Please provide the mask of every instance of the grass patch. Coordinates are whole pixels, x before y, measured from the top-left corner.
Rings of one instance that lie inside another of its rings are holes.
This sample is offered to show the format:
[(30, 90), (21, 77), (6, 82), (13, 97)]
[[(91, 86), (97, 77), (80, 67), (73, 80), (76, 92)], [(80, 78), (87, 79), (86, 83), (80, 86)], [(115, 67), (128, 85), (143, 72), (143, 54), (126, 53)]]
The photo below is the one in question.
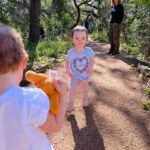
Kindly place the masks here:
[(63, 41), (59, 40), (55, 41), (51, 41), (45, 40), (46, 41), (42, 41), (37, 44), (29, 43), (25, 44), (25, 47), (29, 55), (29, 60), (28, 67), (33, 70), (39, 72), (43, 72), (47, 70), (45, 69), (50, 69), (52, 68), (54, 63), (57, 62), (62, 62), (66, 58), (66, 54), (68, 50), (72, 47), (72, 45), (70, 41)]
[(37, 49), (38, 57), (45, 56), (49, 57), (58, 58), (63, 55), (64, 56), (63, 54), (66, 54), (68, 50), (71, 46), (71, 43), (66, 41), (44, 41), (40, 43), (39, 43), (37, 47)]
[(145, 100), (141, 101), (141, 106), (143, 110), (150, 110), (150, 100)]
[(94, 41), (96, 41), (107, 42), (108, 40), (108, 35), (106, 30), (102, 30), (104, 31), (94, 31), (91, 36)]
[(144, 91), (145, 97), (146, 95), (149, 99), (150, 97), (150, 88), (145, 88)]

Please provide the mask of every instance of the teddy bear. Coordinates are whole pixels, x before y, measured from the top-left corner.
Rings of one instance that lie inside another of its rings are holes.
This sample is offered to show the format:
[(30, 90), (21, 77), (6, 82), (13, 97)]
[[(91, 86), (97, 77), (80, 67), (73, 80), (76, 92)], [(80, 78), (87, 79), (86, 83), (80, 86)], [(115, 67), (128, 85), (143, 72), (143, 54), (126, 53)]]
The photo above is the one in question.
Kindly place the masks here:
[(33, 71), (30, 70), (26, 72), (25, 75), (26, 80), (37, 87), (38, 88), (42, 89), (48, 96), (50, 100), (50, 112), (55, 115), (59, 113), (60, 109), (60, 105), (59, 101), (60, 99), (59, 94), (54, 85), (52, 82), (52, 78), (51, 78), (47, 75), (43, 73), (37, 73)]

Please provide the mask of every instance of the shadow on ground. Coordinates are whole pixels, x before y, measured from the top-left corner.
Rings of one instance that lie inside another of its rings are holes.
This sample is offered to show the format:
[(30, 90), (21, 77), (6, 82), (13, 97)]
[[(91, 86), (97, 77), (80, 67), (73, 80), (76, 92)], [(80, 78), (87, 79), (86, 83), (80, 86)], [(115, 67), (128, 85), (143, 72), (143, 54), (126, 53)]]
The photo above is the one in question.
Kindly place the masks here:
[[(95, 98), (95, 102), (92, 102), (94, 106), (101, 105), (102, 105), (106, 107), (111, 110), (115, 110), (116, 113), (118, 113), (118, 116), (122, 116), (122, 120), (127, 120), (127, 121), (132, 127), (132, 131), (134, 131), (137, 133), (127, 133), (128, 129), (127, 128), (125, 132), (124, 130), (124, 134), (128, 134), (133, 136), (137, 136), (138, 135), (140, 137), (136, 137), (139, 141), (143, 141), (143, 146), (145, 143), (145, 147), (144, 146), (142, 150), (149, 150), (145, 148), (150, 147), (150, 140), (149, 142), (150, 136), (149, 128), (150, 116), (150, 112), (144, 112), (140, 107), (140, 103), (141, 97), (138, 97), (140, 91), (142, 91), (141, 83), (135, 78), (135, 72), (131, 69), (125, 69), (120, 66), (118, 67), (119, 62), (123, 64), (124, 63), (129, 65), (134, 64), (131, 66), (137, 66), (139, 62), (140, 63), (146, 65), (150, 65), (146, 63), (133, 58), (127, 58), (122, 55), (116, 56), (115, 57), (106, 55), (106, 49), (103, 48), (105, 44), (99, 45), (97, 43), (97, 46), (95, 50), (97, 53), (97, 59), (102, 61), (104, 62), (108, 61), (107, 65), (103, 66), (101, 63), (100, 65), (98, 60), (97, 66), (100, 69), (95, 71), (96, 74), (99, 74), (99, 77), (105, 76), (101, 69), (104, 68), (104, 67), (111, 76), (110, 85), (117, 82), (121, 84), (124, 88), (124, 89), (128, 90), (127, 93), (122, 93), (125, 91), (119, 91), (122, 89), (110, 89), (111, 86), (106, 88), (100, 83), (96, 85), (96, 83), (91, 83), (92, 87), (92, 90), (96, 93)], [(102, 117), (100, 113), (96, 115), (96, 119), (98, 123), (98, 125), (108, 131), (111, 130), (113, 134), (114, 130), (114, 125), (112, 129), (109, 123), (110, 122), (107, 122), (106, 118), (102, 119)], [(121, 138), (118, 138), (118, 142), (124, 141), (126, 139), (120, 139), (123, 137), (119, 137)], [(111, 66), (111, 63), (114, 65), (112, 70)], [(123, 146), (124, 145), (126, 143), (122, 143)], [(118, 117), (118, 122), (120, 121)], [(139, 83), (140, 84), (136, 84), (134, 83)], [(116, 67), (114, 67), (115, 65), (116, 63)], [(131, 141), (133, 140), (131, 137)], [(96, 114), (95, 112), (93, 113)], [(116, 128), (118, 131), (117, 127)]]
[(93, 117), (91, 108), (84, 108), (85, 115), (86, 119), (86, 122), (87, 126), (81, 129), (78, 128), (77, 122), (74, 115), (69, 115), (67, 118), (67, 120), (71, 123), (72, 133), (73, 131), (73, 136), (75, 144), (75, 146), (74, 150), (105, 150), (103, 140), (99, 133), (99, 132), (95, 124)]
[[(106, 53), (109, 49), (109, 45), (104, 43), (99, 43), (91, 42), (89, 46), (93, 48), (96, 53), (96, 57), (95, 68), (92, 78), (89, 85), (90, 93), (89, 91), (90, 103), (90, 107), (83, 110), (79, 107), (76, 108), (74, 113), (67, 116), (67, 120), (66, 127), (63, 134), (66, 140), (56, 140), (56, 146), (60, 145), (70, 145), (65, 148), (60, 147), (56, 149), (65, 150), (63, 149), (72, 150), (150, 150), (150, 112), (146, 112), (141, 109), (139, 105), (141, 98), (142, 88), (140, 80), (137, 78), (135, 73), (132, 68), (127, 64), (131, 63), (122, 55), (114, 57), (106, 55)], [(86, 124), (83, 128), (82, 126), (86, 121)], [(76, 102), (80, 103), (80, 98)], [(72, 131), (68, 131), (68, 127)], [(86, 117), (83, 120), (82, 116)], [(78, 118), (80, 120), (78, 123)], [(135, 65), (137, 65), (137, 61)]]

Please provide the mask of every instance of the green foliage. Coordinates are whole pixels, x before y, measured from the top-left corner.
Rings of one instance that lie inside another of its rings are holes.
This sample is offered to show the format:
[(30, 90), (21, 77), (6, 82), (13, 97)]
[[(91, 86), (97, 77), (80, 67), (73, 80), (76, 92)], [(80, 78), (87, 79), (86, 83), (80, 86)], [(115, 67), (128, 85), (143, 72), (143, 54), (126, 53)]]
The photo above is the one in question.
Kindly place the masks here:
[(65, 38), (65, 40), (68, 36), (68, 32), (69, 32), (72, 25), (72, 19), (68, 14), (64, 13), (61, 19), (59, 18), (57, 14), (52, 15), (50, 19), (45, 22), (45, 28), (46, 38), (52, 40), (52, 41), (55, 40), (59, 40), (60, 38), (63, 39)]
[[(146, 110), (150, 110), (150, 100), (143, 100), (142, 102), (141, 100), (141, 105), (142, 109)], [(145, 88), (144, 91), (145, 96), (149, 97), (147, 98), (150, 99), (150, 88)]]
[(140, 55), (141, 49), (141, 47), (139, 43), (129, 43), (128, 45), (127, 43), (128, 54), (134, 56), (132, 55), (137, 56), (139, 53)]
[(37, 59), (38, 55), (37, 56), (37, 51), (36, 47), (37, 49), (37, 44), (31, 43), (26, 43), (25, 45), (25, 49), (26, 49), (29, 55), (29, 60), (31, 61), (35, 61), (33, 60)]
[(25, 44), (25, 47), (29, 55), (29, 64), (31, 65), (32, 69), (38, 71), (39, 68), (43, 68), (43, 71), (45, 71), (45, 68), (50, 67), (52, 67), (53, 62), (55, 61), (60, 62), (64, 60), (66, 56), (67, 51), (68, 51), (71, 46), (71, 43), (68, 41), (43, 41), (38, 44), (38, 45), (30, 43)]
[(150, 110), (150, 100), (143, 100), (142, 102), (141, 100), (141, 105), (142, 109), (146, 110)]
[(1, 11), (0, 18), (0, 22), (4, 23), (15, 28), (20, 32), (21, 32), (21, 35), (25, 38), (27, 38), (28, 32), (29, 16), (29, 12), (25, 6), (24, 7), (23, 3), (16, 0), (4, 0), (0, 2), (0, 13)]
[(149, 16), (148, 9), (145, 8), (144, 5), (139, 4), (139, 3), (133, 0), (131, 1), (127, 1), (125, 4), (125, 16), (123, 24), (123, 40), (126, 44), (126, 47), (128, 54), (136, 56), (138, 56), (142, 55), (143, 58), (143, 56), (145, 51), (142, 47), (146, 41), (148, 36), (148, 18)]
[(92, 38), (93, 40), (105, 42), (108, 41), (108, 35), (106, 30), (101, 31), (100, 32), (98, 31), (94, 31), (92, 34)]
[(71, 43), (70, 42), (60, 41), (42, 41), (44, 42), (40, 42), (37, 47), (36, 51), (38, 52), (38, 56), (40, 57), (42, 56), (46, 56), (50, 58), (51, 57), (57, 58), (61, 55), (66, 54), (66, 53), (71, 46)]
[(52, 0), (42, 0), (41, 2), (41, 6), (42, 10), (44, 8), (48, 9), (47, 8), (51, 7), (52, 3)]
[(144, 90), (144, 94), (149, 98), (150, 98), (150, 88), (145, 88)]
[(125, 16), (123, 27), (124, 27), (123, 29), (124, 37), (127, 43), (130, 42), (128, 43), (135, 42), (140, 42), (138, 41), (142, 42), (144, 39), (144, 38), (147, 34), (148, 25), (146, 24), (148, 20), (148, 14), (147, 9), (146, 11), (143, 7), (139, 7), (134, 4), (130, 5), (132, 4), (126, 6), (128, 10), (128, 11)]
[(148, 0), (133, 0), (138, 3), (137, 4), (146, 6), (146, 7), (150, 8), (150, 1)]
[[(123, 3), (125, 7), (125, 17), (123, 23), (123, 37), (122, 43), (124, 42), (126, 43), (129, 54), (136, 55), (143, 53), (143, 49), (140, 45), (144, 45), (149, 38), (148, 21), (150, 13), (150, 0), (127, 0)], [(55, 1), (51, 0), (41, 0), (41, 10), (40, 23), (44, 29), (45, 33), (45, 40), (56, 41), (61, 39), (64, 40), (68, 39), (68, 36), (72, 27), (75, 23), (77, 18), (77, 12), (75, 7), (73, 1), (63, 0), (59, 0)], [(111, 5), (110, 0), (105, 0), (91, 1), (87, 4), (84, 0), (82, 1), (77, 1), (77, 4), (85, 3), (80, 7), (81, 17), (79, 21), (82, 25), (84, 22), (88, 15), (89, 16), (90, 26), (90, 34), (92, 34), (92, 39), (100, 41), (108, 41), (108, 36), (107, 34), (108, 30), (108, 26), (110, 15)], [(30, 1), (8, 0), (2, 0), (0, 3), (0, 11), (1, 13), (0, 18), (0, 22), (1, 22), (16, 28), (20, 32), (26, 42), (28, 40), (29, 26), (29, 7)], [(29, 50), (30, 55), (31, 59), (37, 58), (40, 53), (35, 50)], [(28, 43), (27, 49), (36, 49)], [(53, 55), (53, 51), (49, 52), (49, 55)], [(54, 54), (55, 58), (56, 56), (58, 54)]]

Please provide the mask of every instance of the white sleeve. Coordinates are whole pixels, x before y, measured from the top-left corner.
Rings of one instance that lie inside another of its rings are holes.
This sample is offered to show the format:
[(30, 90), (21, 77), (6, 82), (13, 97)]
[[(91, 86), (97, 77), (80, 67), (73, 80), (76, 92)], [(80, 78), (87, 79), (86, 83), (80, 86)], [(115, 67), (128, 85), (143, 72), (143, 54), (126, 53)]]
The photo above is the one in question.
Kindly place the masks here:
[(28, 123), (32, 124), (37, 127), (41, 125), (46, 121), (49, 111), (50, 105), (49, 98), (42, 90), (35, 88), (34, 87), (34, 91), (33, 89), (28, 96), (29, 96), (27, 108), (27, 113), (28, 119), (27, 117)]

